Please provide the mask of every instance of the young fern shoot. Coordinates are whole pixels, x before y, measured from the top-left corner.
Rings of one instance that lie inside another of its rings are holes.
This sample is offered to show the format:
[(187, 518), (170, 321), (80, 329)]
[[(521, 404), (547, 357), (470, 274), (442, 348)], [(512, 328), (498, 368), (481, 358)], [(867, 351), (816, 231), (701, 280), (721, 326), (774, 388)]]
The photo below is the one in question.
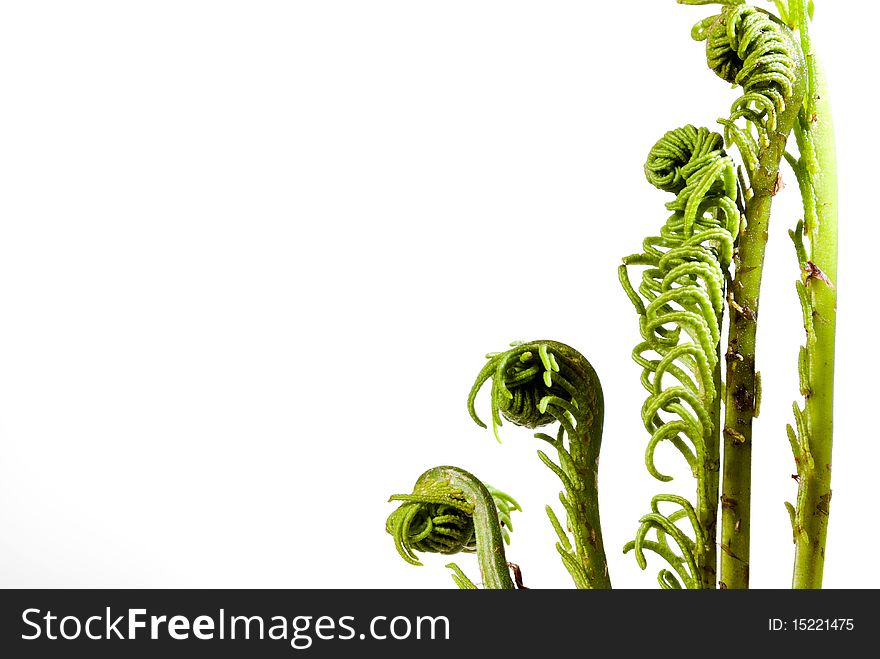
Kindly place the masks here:
[[(797, 121), (806, 87), (806, 68), (800, 45), (788, 27), (773, 15), (737, 0), (729, 0), (718, 14), (698, 22), (691, 33), (697, 41), (706, 41), (707, 64), (723, 80), (742, 87), (744, 93), (734, 102), (729, 118), (720, 119), (728, 145), (735, 145), (741, 155), (748, 180), (744, 194), (746, 220), (741, 230), (734, 259), (735, 275), (729, 292), (730, 328), (726, 356), (727, 362), (723, 458), (720, 586), (728, 588), (747, 588), (749, 583), (752, 431), (752, 421), (759, 411), (760, 382), (755, 353), (760, 291), (772, 201), (779, 188), (779, 169), (788, 137)], [(683, 4), (708, 4), (701, 0), (678, 0)]]
[[(737, 190), (735, 166), (723, 148), (723, 137), (706, 129), (689, 125), (665, 134), (651, 150), (644, 170), (650, 183), (677, 196), (666, 206), (672, 213), (658, 235), (645, 239), (642, 253), (626, 257), (619, 271), (621, 284), (637, 310), (642, 341), (633, 350), (633, 358), (642, 368), (642, 384), (650, 394), (642, 407), (642, 420), (651, 437), (646, 450), (647, 470), (660, 481), (672, 480), (657, 469), (654, 460), (655, 448), (666, 439), (671, 442), (686, 460), (697, 482), (695, 506), (680, 496), (660, 495), (652, 499), (652, 512), (642, 518), (635, 540), (626, 545), (624, 552), (634, 549), (639, 566), (646, 569), (645, 549), (660, 555), (673, 570), (662, 569), (657, 578), (663, 588), (714, 588), (716, 580), (716, 535), (720, 457), (721, 380), (719, 351), (726, 276), (741, 218), (736, 202)], [(629, 279), (628, 268), (644, 266), (638, 293)], [(661, 504), (676, 506), (671, 514), (661, 512)], [(653, 529), (657, 539), (647, 538)]]
[(483, 385), (491, 379), (492, 424), (497, 439), (502, 416), (516, 425), (533, 429), (558, 422), (556, 437), (540, 432), (534, 436), (545, 441), (557, 451), (558, 465), (543, 451), (537, 452), (540, 458), (562, 481), (565, 491), (560, 494), (560, 501), (566, 513), (567, 532), (549, 505), (546, 510), (559, 538), (557, 549), (577, 588), (606, 589), (611, 587), (601, 530), (598, 503), (598, 464), (604, 417), (604, 398), (598, 376), (586, 358), (567, 345), (552, 340), (513, 344), (508, 351), (487, 355), (489, 360), (476, 379), (468, 399), (468, 409), (475, 422), (485, 428), (475, 410), (476, 397)]
[[(414, 486), (412, 494), (394, 494), (389, 500), (403, 502), (386, 520), (386, 530), (393, 536), (399, 555), (412, 565), (420, 565), (416, 551), (450, 554), (462, 552), (477, 553), (482, 582), (489, 589), (514, 589), (505, 555), (504, 544), (509, 542), (508, 530), (512, 530), (510, 512), (520, 509), (518, 504), (509, 496), (485, 485), (470, 473), (456, 467), (442, 466), (430, 469), (421, 475)], [(477, 588), (456, 565), (451, 563), (447, 566), (453, 570), (453, 579), (460, 588)]]

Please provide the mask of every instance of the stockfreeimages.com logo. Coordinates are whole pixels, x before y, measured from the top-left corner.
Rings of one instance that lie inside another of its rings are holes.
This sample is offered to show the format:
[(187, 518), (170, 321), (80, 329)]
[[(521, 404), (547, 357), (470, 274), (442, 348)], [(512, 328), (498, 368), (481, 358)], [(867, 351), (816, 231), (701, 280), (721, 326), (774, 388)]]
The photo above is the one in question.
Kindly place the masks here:
[(307, 649), (317, 640), (351, 640), (355, 639), (394, 640), (416, 639), (421, 640), (450, 640), (450, 622), (446, 616), (373, 616), (364, 631), (357, 632), (354, 616), (258, 616), (228, 615), (223, 608), (215, 615), (200, 615), (193, 618), (182, 615), (148, 615), (147, 609), (131, 608), (121, 615), (115, 615), (107, 606), (103, 614), (84, 617), (73, 615), (59, 616), (49, 611), (33, 608), (25, 609), (21, 614), (25, 629), (20, 636), (24, 640), (74, 640), (82, 638), (93, 640), (192, 640), (272, 640), (287, 641), (293, 649)]

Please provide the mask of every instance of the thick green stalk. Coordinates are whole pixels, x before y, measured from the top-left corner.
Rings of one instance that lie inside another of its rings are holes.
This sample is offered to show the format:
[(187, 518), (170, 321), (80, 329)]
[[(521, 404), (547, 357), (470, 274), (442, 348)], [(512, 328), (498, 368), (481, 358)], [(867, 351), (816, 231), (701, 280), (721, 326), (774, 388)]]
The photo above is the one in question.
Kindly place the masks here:
[(724, 433), (724, 454), (721, 505), (721, 535), (720, 586), (724, 588), (748, 588), (749, 578), (751, 458), (752, 454), (752, 420), (756, 411), (756, 397), (755, 344), (757, 325), (757, 311), (769, 219), (770, 195), (757, 193), (747, 208), (748, 230), (740, 235), (739, 263), (732, 293), (730, 334), (727, 355), (726, 415)]
[(811, 247), (806, 286), (811, 308), (812, 333), (808, 330), (806, 349), (806, 362), (809, 385), (804, 392), (805, 400), (804, 419), (809, 452), (812, 459), (799, 464), (799, 488), (794, 534), (796, 547), (793, 575), (793, 588), (820, 588), (822, 584), (828, 520), (829, 516), (833, 422), (833, 404), (837, 279), (837, 183), (834, 134), (826, 83), (821, 67), (813, 60), (815, 66), (813, 115), (806, 118), (806, 124), (796, 129), (806, 173), (811, 180), (817, 221), (814, 226), (807, 226)]
[(453, 467), (439, 467), (429, 471), (437, 478), (446, 477), (449, 485), (462, 491), (466, 499), (475, 503), (474, 512), (474, 535), (476, 540), (478, 562), (481, 575), (485, 587), (491, 589), (510, 589), (514, 588), (505, 554), (503, 535), (498, 516), (494, 499), (485, 486), (469, 472)]
[(769, 143), (758, 151), (758, 164), (750, 178), (752, 195), (746, 202), (746, 225), (740, 233), (735, 276), (730, 293), (730, 328), (727, 354), (726, 409), (721, 507), (721, 566), (720, 584), (722, 588), (747, 588), (749, 581), (752, 438), (752, 422), (757, 413), (760, 393), (759, 376), (756, 372), (755, 354), (760, 291), (769, 226), (772, 199), (778, 189), (779, 166), (785, 150), (785, 144), (797, 118), (803, 96), (804, 77), (797, 76), (798, 87), (779, 118), (776, 130), (769, 133)]

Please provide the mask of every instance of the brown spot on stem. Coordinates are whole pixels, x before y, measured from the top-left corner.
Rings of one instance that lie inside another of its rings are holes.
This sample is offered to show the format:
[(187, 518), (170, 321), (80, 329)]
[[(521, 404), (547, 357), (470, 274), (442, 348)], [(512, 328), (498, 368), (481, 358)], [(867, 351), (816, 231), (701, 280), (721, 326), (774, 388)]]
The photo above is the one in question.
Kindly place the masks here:
[(816, 506), (817, 513), (823, 514), (828, 517), (830, 511), (831, 491), (830, 491), (820, 497), (819, 501)]
[(807, 261), (803, 269), (804, 275), (804, 284), (809, 285), (811, 281), (816, 280), (822, 281), (831, 288), (834, 289), (834, 284), (828, 277), (816, 264), (811, 261)]
[(772, 193), (772, 196), (775, 196), (786, 187), (782, 177), (781, 173), (777, 173), (777, 176)]
[(743, 307), (739, 305), (735, 298), (733, 291), (729, 291), (727, 298), (728, 304), (732, 311), (736, 312), (738, 314), (742, 315), (744, 311)]
[(733, 391), (733, 400), (738, 411), (752, 411), (754, 408), (754, 397), (748, 389), (745, 384), (738, 384)]
[(725, 357), (728, 362), (735, 361), (733, 360), (743, 361), (744, 357), (734, 348), (734, 343), (730, 343), (726, 352)]
[(736, 560), (740, 561), (741, 559), (737, 556), (733, 552), (728, 545), (722, 544), (721, 547), (722, 551), (727, 555)]
[(724, 430), (724, 434), (731, 439), (733, 445), (738, 446), (746, 443), (746, 438), (743, 434), (728, 426)]

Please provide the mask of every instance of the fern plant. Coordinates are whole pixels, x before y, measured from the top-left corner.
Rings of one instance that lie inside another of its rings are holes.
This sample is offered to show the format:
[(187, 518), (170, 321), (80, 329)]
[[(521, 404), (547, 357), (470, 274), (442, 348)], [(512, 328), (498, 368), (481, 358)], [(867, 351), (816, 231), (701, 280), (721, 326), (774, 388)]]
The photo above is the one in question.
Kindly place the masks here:
[[(716, 555), (715, 540), (719, 486), (721, 401), (720, 344), (725, 284), (724, 274), (732, 258), (741, 218), (736, 203), (736, 175), (733, 160), (724, 152), (722, 135), (688, 125), (668, 133), (652, 148), (644, 169), (651, 184), (677, 196), (666, 206), (672, 213), (659, 234), (645, 239), (642, 253), (626, 257), (620, 269), (620, 280), (638, 312), (642, 341), (636, 346), (632, 357), (642, 368), (642, 383), (649, 393), (642, 409), (642, 419), (651, 436), (646, 453), (647, 470), (661, 482), (672, 478), (660, 473), (654, 465), (654, 452), (659, 443), (667, 439), (681, 452), (697, 481), (696, 505), (673, 495), (661, 495), (652, 500), (652, 512), (643, 518), (635, 540), (625, 550), (634, 549), (641, 568), (646, 568), (644, 548), (659, 554), (674, 570), (662, 570), (658, 578), (662, 587), (712, 588), (716, 580)], [(638, 293), (630, 283), (628, 268), (645, 265)], [(670, 515), (662, 514), (660, 504), (676, 507)], [(652, 529), (657, 534), (654, 540), (646, 539)], [(686, 521), (689, 528), (683, 531), (679, 524)], [(679, 551), (669, 546), (671, 538)]]
[(528, 343), (516, 343), (507, 351), (489, 354), (487, 363), (478, 375), (468, 398), (468, 409), (475, 422), (485, 428), (474, 408), (477, 393), (488, 380), (492, 380), (491, 409), (493, 429), (497, 438), (502, 416), (516, 425), (532, 429), (557, 424), (556, 436), (538, 432), (535, 437), (546, 442), (557, 452), (558, 464), (542, 451), (538, 452), (539, 459), (562, 481), (565, 490), (558, 496), (565, 512), (565, 530), (551, 507), (547, 506), (546, 511), (558, 537), (557, 549), (566, 568), (578, 588), (611, 588), (601, 530), (598, 502), (598, 465), (604, 418), (604, 398), (598, 375), (585, 357), (567, 345), (553, 341), (537, 341)]
[[(808, 30), (814, 7), (808, 0), (775, 0), (776, 14), (741, 0), (677, 0), (686, 5), (720, 5), (717, 12), (695, 23), (691, 37), (705, 44), (707, 67), (741, 92), (716, 130), (687, 124), (663, 134), (649, 152), (644, 171), (649, 183), (673, 196), (666, 205), (668, 216), (619, 267), (619, 281), (637, 311), (639, 340), (632, 353), (647, 393), (640, 414), (648, 436), (644, 464), (659, 482), (672, 480), (655, 466), (655, 450), (666, 441), (676, 449), (694, 478), (694, 499), (675, 494), (657, 494), (624, 549), (645, 570), (651, 552), (667, 564), (657, 573), (660, 587), (670, 589), (748, 588), (749, 582), (753, 420), (759, 414), (762, 385), (756, 353), (760, 294), (773, 197), (780, 191), (780, 170), (784, 160), (796, 176), (805, 212), (790, 231), (801, 272), (795, 288), (803, 311), (806, 342), (797, 359), (803, 405), (794, 405), (794, 422), (787, 430), (797, 468), (797, 503), (787, 503), (795, 546), (793, 588), (821, 588), (830, 500), (837, 251), (837, 209), (834, 141), (826, 85)], [(486, 428), (475, 408), (478, 392), (491, 381), (491, 421), (496, 438), (503, 420), (531, 429), (555, 425), (555, 432), (534, 435), (554, 450), (555, 460), (542, 450), (537, 456), (562, 482), (561, 514), (545, 509), (558, 538), (556, 549), (577, 588), (611, 588), (599, 515), (598, 464), (604, 417), (604, 398), (598, 375), (584, 356), (566, 344), (544, 340), (512, 344), (508, 350), (490, 354), (470, 391), (466, 407), (476, 423)], [(503, 546), (516, 502), (455, 467), (438, 467), (422, 474), (412, 494), (391, 497), (402, 503), (385, 524), (404, 560), (418, 565), (416, 550), (443, 553), (476, 552), (484, 587), (514, 589)], [(456, 564), (449, 564), (459, 587), (475, 586)]]
[[(411, 494), (392, 495), (391, 500), (404, 502), (386, 521), (386, 530), (393, 536), (399, 553), (408, 563), (421, 566), (416, 551), (452, 554), (462, 552), (477, 553), (482, 581), (489, 588), (510, 589), (514, 587), (505, 558), (504, 543), (509, 541), (508, 530), (512, 529), (510, 513), (520, 507), (511, 497), (484, 484), (470, 473), (454, 467), (443, 466), (430, 469), (419, 477)], [(455, 581), (461, 588), (477, 588), (455, 564), (450, 563)]]

